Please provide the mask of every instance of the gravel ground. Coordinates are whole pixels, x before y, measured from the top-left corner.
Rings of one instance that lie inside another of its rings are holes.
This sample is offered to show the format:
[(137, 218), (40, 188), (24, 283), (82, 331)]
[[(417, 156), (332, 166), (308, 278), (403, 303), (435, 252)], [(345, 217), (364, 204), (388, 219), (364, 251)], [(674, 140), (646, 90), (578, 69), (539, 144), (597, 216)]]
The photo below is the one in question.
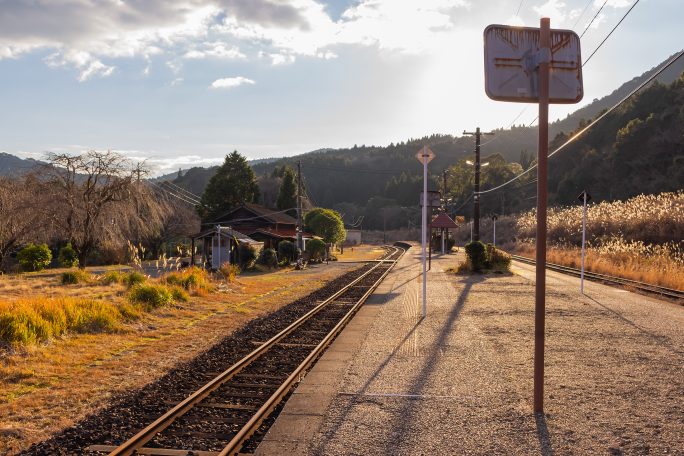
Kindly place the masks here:
[(684, 454), (684, 307), (593, 283), (585, 284), (586, 297), (578, 293), (578, 279), (547, 272), (547, 310), (545, 415), (532, 414), (534, 301), (534, 267), (515, 263), (514, 274), (459, 276), (443, 272), (462, 258), (452, 254), (435, 260), (428, 279), (428, 318), (421, 322), (418, 317), (420, 305), (419, 251), (413, 248), (387, 280), (394, 280), (393, 294), (377, 318), (360, 351), (355, 355), (321, 426), (310, 445), (309, 454), (341, 455), (502, 454)]

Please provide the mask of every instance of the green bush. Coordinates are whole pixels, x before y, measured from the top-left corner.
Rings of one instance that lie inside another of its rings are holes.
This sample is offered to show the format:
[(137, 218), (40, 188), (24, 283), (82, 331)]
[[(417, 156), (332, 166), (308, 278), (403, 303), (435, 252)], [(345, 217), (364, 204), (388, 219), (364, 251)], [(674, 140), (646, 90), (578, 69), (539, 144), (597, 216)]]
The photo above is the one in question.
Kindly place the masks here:
[(79, 261), (78, 256), (76, 252), (72, 247), (71, 243), (69, 243), (60, 249), (58, 255), (58, 263), (63, 267), (71, 268), (72, 267), (76, 267), (79, 265)]
[(100, 280), (101, 284), (110, 285), (114, 283), (122, 283), (124, 279), (124, 275), (118, 271), (109, 271), (101, 276)]
[(278, 265), (278, 261), (276, 251), (271, 248), (266, 249), (262, 249), (257, 260), (257, 264), (263, 265), (272, 268), (276, 268)]
[(37, 245), (30, 243), (18, 253), (17, 258), (21, 266), (22, 270), (29, 271), (40, 271), (49, 265), (52, 259), (52, 254), (48, 246), (44, 244)]
[(186, 302), (189, 300), (189, 296), (187, 292), (182, 288), (177, 286), (175, 286), (171, 288), (171, 292), (173, 300), (177, 301)]
[(149, 310), (165, 306), (173, 302), (173, 295), (171, 291), (168, 287), (162, 285), (148, 284), (139, 284), (134, 285), (128, 295), (129, 300), (134, 303), (143, 305), (148, 310)]
[(141, 273), (136, 271), (132, 271), (123, 277), (123, 281), (129, 289), (136, 285), (144, 283), (147, 279), (145, 275)]
[(290, 241), (285, 240), (278, 243), (278, 254), (282, 262), (286, 261), (289, 262), (296, 260), (296, 247), (294, 243)]
[(72, 271), (67, 271), (61, 274), (61, 283), (64, 285), (83, 283), (87, 283), (91, 281), (91, 276), (87, 272), (80, 270), (74, 270)]
[(511, 256), (507, 253), (497, 248), (491, 244), (487, 244), (486, 248), (487, 258), (488, 267), (496, 271), (503, 272), (509, 271), (511, 262)]
[(201, 292), (211, 291), (213, 287), (210, 282), (209, 274), (205, 270), (195, 267), (191, 267), (181, 271), (168, 273), (162, 279), (162, 281), (169, 285), (178, 286), (184, 288), (185, 290), (192, 291), (196, 293)]
[(244, 243), (240, 243), (238, 250), (238, 258), (239, 264), (242, 270), (251, 268), (254, 264), (257, 258), (257, 253), (255, 248), (248, 244)]
[(465, 249), (467, 257), (474, 271), (480, 271), (487, 267), (487, 258), (485, 245), (479, 241), (474, 241), (466, 244)]
[(309, 254), (310, 259), (315, 260), (320, 259), (324, 255), (326, 248), (325, 242), (319, 239), (312, 239), (307, 242), (305, 246), (306, 250)]

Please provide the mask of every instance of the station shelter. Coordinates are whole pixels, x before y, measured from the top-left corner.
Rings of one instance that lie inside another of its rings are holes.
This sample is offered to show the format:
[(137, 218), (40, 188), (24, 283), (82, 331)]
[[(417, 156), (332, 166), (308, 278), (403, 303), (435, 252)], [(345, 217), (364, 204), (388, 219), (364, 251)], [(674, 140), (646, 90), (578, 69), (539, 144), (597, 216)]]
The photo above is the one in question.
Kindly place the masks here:
[(446, 250), (445, 242), (449, 237), (449, 229), (454, 230), (458, 228), (458, 224), (452, 219), (444, 212), (442, 212), (437, 215), (433, 217), (430, 223), (430, 231), (431, 235), (435, 229), (439, 230), (440, 234), (441, 242), (441, 253), (444, 254)]
[(191, 248), (191, 265), (198, 265), (212, 269), (217, 269), (224, 263), (237, 264), (239, 261), (239, 245), (244, 244), (249, 245), (258, 251), (263, 247), (263, 243), (229, 227), (218, 225), (214, 228), (208, 229), (195, 235), (191, 236), (192, 247)]

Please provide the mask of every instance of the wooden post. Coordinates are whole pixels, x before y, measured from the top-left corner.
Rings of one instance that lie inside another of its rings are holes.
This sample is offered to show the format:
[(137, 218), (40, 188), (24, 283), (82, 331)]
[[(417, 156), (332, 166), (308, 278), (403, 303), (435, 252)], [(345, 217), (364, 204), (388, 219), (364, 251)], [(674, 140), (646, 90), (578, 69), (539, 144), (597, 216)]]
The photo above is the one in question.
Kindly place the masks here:
[(550, 40), (550, 18), (540, 18), (540, 61), (538, 69), (539, 95), (538, 153), (537, 212), (536, 247), (535, 317), (534, 383), (534, 412), (543, 413), (544, 385), (544, 354), (545, 332), (545, 280), (547, 216), (548, 124), (549, 86)]

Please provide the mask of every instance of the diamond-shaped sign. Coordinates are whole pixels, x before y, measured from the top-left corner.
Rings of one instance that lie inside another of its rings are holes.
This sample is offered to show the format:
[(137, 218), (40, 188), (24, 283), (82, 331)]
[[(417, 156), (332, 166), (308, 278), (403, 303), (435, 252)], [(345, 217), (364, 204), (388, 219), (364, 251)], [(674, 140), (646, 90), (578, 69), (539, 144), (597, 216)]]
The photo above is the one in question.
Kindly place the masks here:
[(436, 155), (434, 153), (429, 147), (423, 147), (415, 155), (419, 162), (423, 163), (424, 160), (427, 160), (427, 164), (428, 163), (434, 159)]

